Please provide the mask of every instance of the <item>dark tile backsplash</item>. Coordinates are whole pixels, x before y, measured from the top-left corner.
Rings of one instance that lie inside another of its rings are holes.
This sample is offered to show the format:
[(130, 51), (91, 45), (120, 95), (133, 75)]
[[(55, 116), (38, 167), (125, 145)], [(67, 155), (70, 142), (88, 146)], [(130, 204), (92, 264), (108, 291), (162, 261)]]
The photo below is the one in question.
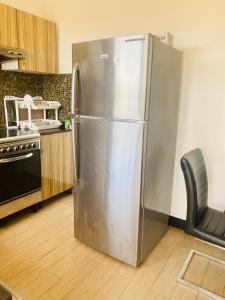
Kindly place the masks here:
[(72, 75), (70, 74), (61, 74), (57, 75), (44, 75), (43, 78), (43, 98), (46, 100), (55, 100), (59, 101), (62, 105), (62, 107), (59, 111), (59, 117), (60, 119), (64, 119), (69, 118), (71, 109), (71, 81)]
[(0, 127), (5, 126), (4, 108), (4, 104), (3, 99), (5, 95), (15, 96), (19, 97), (23, 97), (27, 92), (33, 96), (37, 95), (41, 95), (43, 91), (43, 80), (41, 76), (42, 75), (27, 74), (23, 73), (9, 72), (5, 72), (0, 70)]
[(13, 96), (22, 97), (28, 93), (32, 96), (43, 96), (44, 100), (58, 100), (63, 105), (59, 112), (60, 119), (69, 118), (71, 95), (71, 74), (47, 75), (32, 74), (15, 72), (1, 71), (0, 69), (0, 127), (5, 126), (4, 110), (4, 106), (3, 99), (5, 95), (9, 95)]

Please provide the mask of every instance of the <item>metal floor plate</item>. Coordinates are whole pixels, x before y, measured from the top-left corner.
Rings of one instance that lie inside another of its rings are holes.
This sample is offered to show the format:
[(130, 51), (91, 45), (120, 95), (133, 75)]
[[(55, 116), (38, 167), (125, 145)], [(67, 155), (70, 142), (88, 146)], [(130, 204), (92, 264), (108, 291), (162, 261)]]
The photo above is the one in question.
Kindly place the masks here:
[(177, 279), (177, 281), (186, 286), (196, 291), (206, 295), (213, 299), (220, 300), (225, 300), (224, 296), (225, 290), (225, 261), (206, 254), (193, 249), (191, 249), (188, 256)]

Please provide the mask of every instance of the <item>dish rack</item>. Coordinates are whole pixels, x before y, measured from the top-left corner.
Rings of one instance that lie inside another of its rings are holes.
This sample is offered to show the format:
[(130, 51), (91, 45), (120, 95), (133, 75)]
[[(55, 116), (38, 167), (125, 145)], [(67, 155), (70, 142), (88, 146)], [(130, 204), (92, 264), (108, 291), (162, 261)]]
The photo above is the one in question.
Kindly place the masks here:
[[(22, 98), (7, 96), (4, 98), (5, 110), (6, 124), (9, 129), (11, 127), (8, 126), (8, 122), (7, 101), (15, 101), (16, 121), (17, 127), (20, 127), (21, 129), (42, 130), (51, 129), (60, 127), (62, 123), (58, 118), (58, 110), (61, 106), (60, 101), (44, 101), (42, 97), (38, 96), (33, 98), (28, 95), (28, 101), (25, 101), (26, 97)], [(32, 116), (32, 111), (43, 111), (43, 118), (33, 119)], [(28, 116), (27, 120), (20, 120), (20, 110), (27, 110), (27, 116)], [(47, 110), (54, 110), (55, 114), (55, 119), (47, 119)]]
[(20, 121), (20, 127), (21, 129), (25, 129), (38, 130), (38, 131), (42, 130), (58, 128), (61, 126), (61, 122), (58, 120), (40, 119), (36, 119), (31, 121), (28, 120), (24, 121)]

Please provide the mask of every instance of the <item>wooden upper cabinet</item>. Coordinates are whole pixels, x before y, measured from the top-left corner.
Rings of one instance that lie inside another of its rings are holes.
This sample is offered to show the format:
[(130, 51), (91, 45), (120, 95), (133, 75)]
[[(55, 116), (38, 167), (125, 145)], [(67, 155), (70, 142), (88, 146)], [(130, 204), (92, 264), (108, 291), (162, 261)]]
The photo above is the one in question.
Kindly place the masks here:
[(46, 21), (47, 23), (47, 43), (48, 41), (47, 48), (48, 49), (47, 56), (47, 69), (48, 69), (50, 73), (56, 73), (57, 69), (57, 63), (56, 65), (57, 58), (57, 54), (56, 35), (56, 25), (54, 22)]
[(23, 71), (37, 72), (44, 73), (56, 73), (56, 27), (55, 23), (41, 18), (19, 10), (17, 12), (18, 38), (19, 48), (27, 50), (28, 54), (28, 58), (20, 60), (19, 65), (19, 69)]
[(35, 16), (32, 15), (22, 11), (17, 10), (18, 36), (19, 48), (24, 49), (26, 49), (27, 53), (28, 53), (29, 57), (28, 59), (23, 59), (19, 60), (19, 69), (22, 70), (36, 71), (37, 67), (36, 57), (36, 53), (37, 49), (35, 47)]
[(17, 14), (16, 9), (3, 4), (0, 4), (0, 45), (2, 46), (14, 48), (18, 48), (17, 25), (17, 21), (16, 14)]

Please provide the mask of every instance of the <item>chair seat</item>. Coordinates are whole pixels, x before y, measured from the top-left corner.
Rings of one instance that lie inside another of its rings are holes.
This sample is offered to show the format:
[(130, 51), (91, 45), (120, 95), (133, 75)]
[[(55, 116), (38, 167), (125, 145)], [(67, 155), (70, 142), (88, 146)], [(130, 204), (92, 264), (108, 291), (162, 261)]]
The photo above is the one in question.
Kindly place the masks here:
[(204, 215), (199, 224), (194, 230), (193, 234), (209, 242), (214, 243), (220, 246), (225, 248), (225, 213), (216, 210), (208, 207)]
[(197, 228), (201, 228), (200, 229), (225, 239), (225, 213), (216, 210), (211, 208), (208, 208), (202, 220)]

